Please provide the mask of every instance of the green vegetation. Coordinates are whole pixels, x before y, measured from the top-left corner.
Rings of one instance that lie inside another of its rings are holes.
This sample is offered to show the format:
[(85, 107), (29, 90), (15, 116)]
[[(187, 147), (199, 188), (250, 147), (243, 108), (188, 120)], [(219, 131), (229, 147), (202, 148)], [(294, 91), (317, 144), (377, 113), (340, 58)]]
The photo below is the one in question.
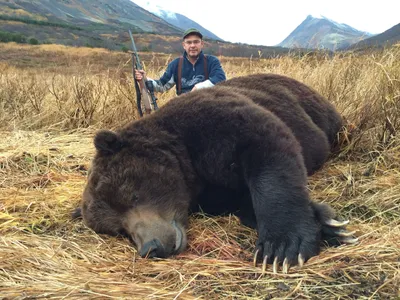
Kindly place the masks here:
[(0, 20), (23, 22), (21, 23), (31, 24), (43, 26), (48, 26), (66, 28), (76, 30), (84, 30), (80, 27), (63, 23), (57, 23), (46, 21), (42, 21), (26, 18), (11, 16), (4, 15), (0, 15)]
[(152, 47), (153, 46), (150, 45), (142, 47), (140, 51), (143, 52), (151, 52), (152, 51)]
[(24, 35), (17, 33), (12, 33), (1, 31), (0, 32), (0, 42), (13, 42), (22, 43), (26, 43), (26, 38)]
[(39, 41), (38, 40), (34, 38), (30, 38), (29, 40), (29, 44), (34, 45), (38, 45), (39, 43)]
[(32, 45), (37, 45), (41, 43), (35, 38), (30, 38), (27, 42), (27, 38), (23, 34), (0, 31), (0, 42), (6, 43), (9, 42), (23, 43), (23, 44), (28, 42), (28, 43)]

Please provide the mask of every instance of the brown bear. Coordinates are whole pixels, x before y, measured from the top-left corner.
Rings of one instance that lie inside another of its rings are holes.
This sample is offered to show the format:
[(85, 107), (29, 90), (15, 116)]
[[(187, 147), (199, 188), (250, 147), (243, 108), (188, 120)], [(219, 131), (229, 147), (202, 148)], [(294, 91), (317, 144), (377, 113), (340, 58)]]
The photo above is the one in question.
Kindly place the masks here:
[[(249, 83), (242, 88), (239, 82), (231, 87), (229, 82), (207, 89), (192, 92), (172, 99), (158, 111), (132, 123), (115, 132), (104, 130), (96, 134), (94, 143), (97, 150), (83, 195), (81, 211), (86, 224), (97, 232), (115, 235), (122, 233), (131, 237), (142, 257), (166, 257), (182, 252), (187, 244), (186, 230), (189, 211), (199, 205), (210, 206), (210, 211), (220, 213), (235, 213), (248, 224), (256, 228), (258, 233), (255, 254), (255, 262), (272, 263), (275, 271), (281, 263), (286, 273), (290, 265), (300, 264), (319, 253), (321, 240), (334, 238), (341, 242), (350, 243), (355, 241), (344, 227), (348, 223), (334, 220), (335, 214), (329, 206), (312, 202), (307, 191), (307, 171), (303, 155), (309, 155), (309, 174), (321, 166), (328, 152), (326, 144), (330, 141), (318, 128), (327, 133), (333, 128), (333, 124), (319, 124), (311, 122), (309, 116), (321, 109), (321, 120), (330, 118), (329, 111), (322, 109), (326, 104), (315, 104), (316, 108), (302, 114), (299, 108), (313, 105), (304, 105), (297, 95), (302, 84), (296, 81), (271, 81), (262, 75), (251, 77)], [(221, 197), (211, 205), (207, 205), (207, 200), (214, 197), (213, 192)], [(323, 154), (321, 158), (317, 152), (320, 143)], [(255, 88), (266, 84), (271, 88)], [(278, 99), (284, 112), (279, 111)], [(309, 102), (318, 102), (319, 96)]]
[(275, 74), (255, 74), (233, 78), (218, 85), (223, 86), (229, 86), (233, 88), (239, 88), (256, 103), (268, 109), (280, 118), (292, 131), (302, 146), (303, 154), (308, 175), (312, 175), (316, 171), (321, 168), (328, 156), (331, 148), (336, 141), (336, 135), (343, 125), (343, 120), (341, 116), (330, 102), (317, 92), (310, 87), (292, 78)]
[(326, 134), (328, 141), (331, 145), (335, 142), (337, 133), (343, 124), (343, 119), (332, 104), (332, 103), (310, 87), (292, 78), (286, 76), (275, 74), (255, 74), (246, 76), (238, 77), (231, 79), (220, 84), (245, 88), (249, 88), (261, 91), (270, 97), (274, 97), (278, 99), (287, 99), (291, 97), (295, 99), (318, 127)]

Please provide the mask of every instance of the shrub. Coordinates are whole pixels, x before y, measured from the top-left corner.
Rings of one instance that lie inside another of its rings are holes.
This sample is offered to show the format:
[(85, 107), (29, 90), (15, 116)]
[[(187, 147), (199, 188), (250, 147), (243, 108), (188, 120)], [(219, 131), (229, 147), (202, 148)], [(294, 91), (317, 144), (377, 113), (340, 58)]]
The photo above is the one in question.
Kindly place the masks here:
[(26, 38), (24, 35), (20, 34), (11, 33), (2, 31), (0, 31), (0, 42), (11, 42), (22, 43), (26, 43)]
[(29, 40), (29, 44), (34, 45), (38, 45), (39, 43), (39, 41), (35, 38), (30, 38)]

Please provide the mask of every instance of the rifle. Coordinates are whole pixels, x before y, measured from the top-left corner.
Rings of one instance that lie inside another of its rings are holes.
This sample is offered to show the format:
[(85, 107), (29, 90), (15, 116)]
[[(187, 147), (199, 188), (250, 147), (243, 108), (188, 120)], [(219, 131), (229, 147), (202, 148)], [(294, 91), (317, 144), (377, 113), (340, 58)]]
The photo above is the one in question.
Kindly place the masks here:
[(132, 66), (133, 76), (135, 84), (135, 88), (137, 97), (137, 107), (140, 117), (144, 116), (143, 115), (142, 107), (141, 103), (143, 99), (145, 111), (146, 114), (150, 114), (152, 110), (157, 110), (158, 108), (157, 103), (157, 99), (154, 94), (154, 88), (152, 82), (145, 77), (140, 81), (136, 80), (135, 75), (135, 70), (142, 70), (142, 68), (134, 40), (131, 32), (129, 29), (129, 33), (132, 44), (133, 51), (132, 52), (132, 62), (133, 62)]

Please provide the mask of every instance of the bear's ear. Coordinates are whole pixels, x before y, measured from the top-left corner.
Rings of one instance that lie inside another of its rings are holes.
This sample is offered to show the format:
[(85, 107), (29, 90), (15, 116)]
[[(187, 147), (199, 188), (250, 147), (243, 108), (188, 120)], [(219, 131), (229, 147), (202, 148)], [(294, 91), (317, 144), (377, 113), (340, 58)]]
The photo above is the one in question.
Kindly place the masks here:
[(97, 133), (94, 139), (94, 144), (97, 150), (102, 153), (110, 155), (118, 152), (122, 149), (123, 145), (123, 142), (121, 138), (115, 133), (111, 131), (106, 130), (102, 130)]

